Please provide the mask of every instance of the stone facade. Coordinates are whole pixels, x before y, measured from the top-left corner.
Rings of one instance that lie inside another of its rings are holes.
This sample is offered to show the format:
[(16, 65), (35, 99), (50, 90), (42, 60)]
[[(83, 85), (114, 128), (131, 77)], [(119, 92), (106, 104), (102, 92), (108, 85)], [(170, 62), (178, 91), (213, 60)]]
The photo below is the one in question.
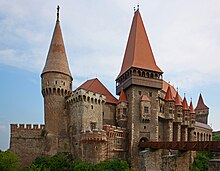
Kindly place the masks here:
[[(205, 109), (205, 114), (201, 115), (200, 107), (195, 113), (192, 105), (189, 109), (185, 97), (183, 101), (176, 90), (162, 79), (162, 72), (156, 64), (152, 52), (141, 52), (147, 49), (137, 47), (140, 43), (135, 44), (134, 38), (140, 37), (137, 41), (141, 41), (145, 43), (150, 51), (150, 47), (140, 15), (139, 11), (136, 11), (127, 47), (121, 72), (116, 80), (116, 94), (121, 94), (119, 101), (102, 85), (98, 79), (89, 80), (72, 92), (72, 78), (68, 64), (58, 17), (56, 24), (50, 48), (44, 69), (41, 75), (42, 81), (42, 94), (44, 98), (44, 113), (45, 125), (37, 125), (11, 124), (11, 130), (10, 149), (20, 157), (22, 166), (30, 164), (37, 156), (46, 155), (51, 156), (61, 152), (68, 152), (72, 154), (74, 158), (80, 158), (84, 161), (95, 163), (105, 160), (118, 159), (123, 159), (128, 161), (134, 170), (149, 170), (153, 171), (164, 170), (188, 170), (191, 159), (191, 152), (185, 152), (164, 150), (138, 149), (139, 142), (144, 141), (203, 141), (211, 140), (211, 135), (212, 129), (207, 125), (208, 109)], [(140, 60), (140, 56), (133, 56), (128, 53), (133, 52), (132, 48), (134, 48), (137, 54), (146, 54), (151, 64), (150, 66), (141, 64), (138, 62), (149, 62)], [(137, 61), (130, 66), (125, 61)], [(200, 115), (196, 118), (198, 111)], [(130, 60), (131, 56), (135, 60)]]

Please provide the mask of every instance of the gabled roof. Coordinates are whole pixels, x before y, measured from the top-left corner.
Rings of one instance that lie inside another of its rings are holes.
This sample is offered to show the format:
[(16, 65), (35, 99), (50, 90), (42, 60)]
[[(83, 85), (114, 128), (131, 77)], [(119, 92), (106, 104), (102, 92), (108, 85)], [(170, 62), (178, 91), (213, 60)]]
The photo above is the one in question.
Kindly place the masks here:
[(192, 102), (192, 100), (191, 100), (189, 108), (190, 110), (189, 114), (190, 113), (191, 114), (195, 114), (195, 112)]
[(141, 100), (142, 101), (150, 101), (150, 100), (147, 95), (142, 95)]
[(188, 105), (187, 102), (186, 97), (184, 97), (183, 102), (183, 108), (181, 109), (186, 110), (190, 110)]
[(203, 99), (201, 94), (200, 94), (198, 102), (196, 107), (195, 110), (198, 110), (209, 109), (204, 103)]
[(170, 86), (168, 86), (168, 88), (166, 92), (165, 99), (167, 101), (175, 101), (172, 94)]
[(120, 93), (120, 95), (118, 103), (123, 102), (127, 103), (128, 101), (124, 92), (123, 89), (122, 89)]
[(47, 57), (46, 63), (42, 72), (42, 74), (49, 72), (56, 72), (63, 73), (71, 77), (72, 77), (71, 74), (68, 64), (67, 58), (65, 50), (64, 42), (63, 41), (62, 34), (60, 26), (59, 18), (59, 12), (57, 18), (57, 19), (54, 31), (51, 42), (49, 50)]
[(175, 102), (175, 106), (182, 106), (182, 100), (178, 93), (178, 90), (176, 93)]
[(118, 103), (118, 101), (107, 89), (97, 78), (95, 78), (93, 79), (87, 80), (87, 81), (82, 84), (82, 85), (77, 88), (78, 89), (83, 89), (87, 91), (93, 91), (91, 92), (102, 94), (106, 96), (106, 102), (116, 104)]
[(162, 71), (156, 64), (152, 50), (146, 33), (145, 29), (139, 10), (137, 10), (134, 15), (127, 44), (122, 65), (121, 70), (117, 78), (118, 78), (123, 74), (129, 69), (133, 67), (138, 68), (149, 70), (157, 72), (162, 73)]

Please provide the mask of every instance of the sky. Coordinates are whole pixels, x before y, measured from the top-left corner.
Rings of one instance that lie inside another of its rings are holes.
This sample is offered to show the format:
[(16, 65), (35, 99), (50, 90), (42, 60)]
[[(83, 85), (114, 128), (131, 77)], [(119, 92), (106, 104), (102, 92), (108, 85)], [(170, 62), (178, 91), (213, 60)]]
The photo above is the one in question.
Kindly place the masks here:
[(109, 1), (97, 0), (82, 0), (78, 1), (72, 0), (67, 0), (63, 1), (55, 0), (46, 1), (40, 0), (9, 0), (11, 1), (0, 0), (0, 81), (0, 149), (4, 150), (9, 149), (10, 123), (25, 123), (40, 124), (44, 123), (43, 100), (41, 93), (41, 80), (40, 75), (44, 66), (56, 20), (56, 8), (59, 3), (60, 7), (60, 22), (71, 72), (74, 78), (73, 90), (88, 79), (98, 77), (105, 86), (115, 95), (115, 79), (119, 73), (125, 50), (129, 32), (135, 8), (139, 2), (140, 10), (157, 64), (164, 71), (163, 78), (179, 89), (179, 92), (183, 98), (185, 92), (188, 102), (192, 99), (195, 108), (200, 93), (202, 93), (205, 104), (210, 108), (209, 123), (215, 131), (220, 129), (220, 88), (220, 63), (219, 59), (220, 53), (220, 0), (162, 0), (146, 1), (136, 0), (131, 1), (125, 0), (113, 0)]

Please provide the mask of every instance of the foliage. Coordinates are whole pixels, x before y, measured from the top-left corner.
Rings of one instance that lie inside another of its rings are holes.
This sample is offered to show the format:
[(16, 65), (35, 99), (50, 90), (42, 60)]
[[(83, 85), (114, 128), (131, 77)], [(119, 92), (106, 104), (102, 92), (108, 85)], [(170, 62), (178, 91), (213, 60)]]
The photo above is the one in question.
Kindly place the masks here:
[(216, 134), (213, 134), (212, 139), (214, 141), (220, 141), (220, 135)]
[(190, 171), (208, 171), (208, 168), (209, 160), (213, 158), (214, 154), (209, 152), (197, 152), (196, 155), (196, 157), (190, 168)]
[(18, 160), (14, 153), (12, 153), (12, 152), (8, 150), (9, 151), (2, 152), (1, 150), (0, 155), (0, 170), (3, 171), (15, 171), (19, 170), (18, 165)]
[(126, 161), (120, 160), (112, 160), (108, 161), (104, 161), (100, 163), (95, 166), (95, 171), (101, 171), (105, 170), (112, 171), (131, 171), (131, 168), (130, 170), (129, 166)]
[(31, 166), (24, 169), (22, 170), (25, 171), (131, 171), (126, 161), (120, 160), (116, 160), (104, 161), (98, 164), (94, 164), (83, 162), (80, 159), (72, 160), (72, 158), (71, 154), (67, 153), (61, 153), (63, 154), (56, 155), (52, 157), (40, 157), (35, 160)]

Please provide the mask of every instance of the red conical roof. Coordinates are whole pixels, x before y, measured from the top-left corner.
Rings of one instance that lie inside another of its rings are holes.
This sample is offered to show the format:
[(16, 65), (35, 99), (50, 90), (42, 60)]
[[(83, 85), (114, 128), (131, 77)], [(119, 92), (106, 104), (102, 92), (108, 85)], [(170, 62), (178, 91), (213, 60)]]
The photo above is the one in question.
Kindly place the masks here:
[(122, 88), (120, 95), (118, 103), (123, 102), (127, 103), (128, 102), (125, 94)]
[(150, 100), (147, 95), (142, 95), (141, 100), (142, 101), (150, 101)]
[(117, 104), (118, 101), (107, 89), (97, 78), (89, 80), (88, 80), (82, 84), (82, 85), (77, 88), (78, 89), (83, 89), (87, 91), (93, 91), (91, 92), (102, 94), (106, 96), (106, 102), (110, 103)]
[(192, 100), (191, 100), (189, 108), (190, 110), (190, 114), (195, 114), (195, 112), (192, 102)]
[(184, 96), (183, 102), (182, 106), (183, 104), (183, 108), (181, 109), (186, 110), (190, 110), (188, 105), (187, 102), (186, 98)]
[(175, 99), (175, 106), (182, 106), (182, 100), (178, 93), (178, 91), (177, 91)]
[(137, 10), (134, 15), (131, 28), (124, 57), (122, 65), (121, 70), (117, 78), (118, 78), (123, 74), (129, 69), (132, 67), (144, 69), (162, 73), (161, 69), (157, 66), (154, 57), (148, 38), (145, 29), (139, 10)]
[(65, 50), (64, 42), (63, 41), (62, 34), (60, 26), (59, 17), (59, 13), (57, 13), (57, 19), (53, 35), (50, 46), (45, 66), (42, 72), (42, 74), (49, 72), (56, 72), (63, 73), (71, 77), (72, 77), (70, 71), (68, 64), (67, 58)]
[(198, 102), (196, 107), (195, 110), (198, 110), (209, 109), (204, 103), (203, 99), (201, 94), (200, 94)]
[(166, 101), (175, 101), (172, 94), (170, 86), (168, 86), (168, 87), (165, 98)]

